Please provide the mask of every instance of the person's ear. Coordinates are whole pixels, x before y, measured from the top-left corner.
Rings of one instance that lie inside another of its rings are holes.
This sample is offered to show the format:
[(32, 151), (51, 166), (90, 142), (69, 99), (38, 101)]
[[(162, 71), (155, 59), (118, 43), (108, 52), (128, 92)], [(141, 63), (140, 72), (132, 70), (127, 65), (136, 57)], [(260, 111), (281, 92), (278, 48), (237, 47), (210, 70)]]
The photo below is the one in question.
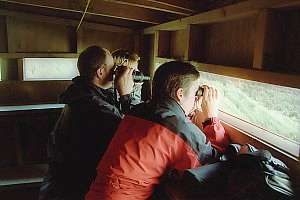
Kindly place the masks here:
[(183, 94), (184, 94), (183, 88), (179, 88), (178, 90), (177, 88), (176, 95), (177, 99), (180, 103), (183, 98)]
[(104, 74), (104, 69), (103, 64), (101, 67), (97, 69), (96, 74), (99, 79), (102, 79)]

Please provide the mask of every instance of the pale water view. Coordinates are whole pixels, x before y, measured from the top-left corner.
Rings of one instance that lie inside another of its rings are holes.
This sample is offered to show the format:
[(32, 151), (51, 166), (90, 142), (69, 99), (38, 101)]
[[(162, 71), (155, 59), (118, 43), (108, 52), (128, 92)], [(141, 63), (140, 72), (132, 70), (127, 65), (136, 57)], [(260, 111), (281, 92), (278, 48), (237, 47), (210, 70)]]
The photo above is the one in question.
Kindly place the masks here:
[(202, 84), (206, 84), (214, 86), (220, 91), (222, 98), (220, 102), (220, 110), (256, 125), (269, 131), (286, 137), (300, 143), (300, 89), (279, 86), (241, 79), (224, 76), (203, 72), (201, 72), (201, 80)]

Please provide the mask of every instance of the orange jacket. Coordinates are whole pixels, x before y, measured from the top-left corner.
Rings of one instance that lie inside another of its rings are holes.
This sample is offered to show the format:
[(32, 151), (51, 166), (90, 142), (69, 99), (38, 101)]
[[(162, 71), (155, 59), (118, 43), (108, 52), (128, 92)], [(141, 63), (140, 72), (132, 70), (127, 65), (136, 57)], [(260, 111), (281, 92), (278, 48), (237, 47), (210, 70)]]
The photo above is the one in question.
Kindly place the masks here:
[[(180, 170), (197, 167), (215, 161), (219, 156), (218, 152), (206, 138), (202, 131), (189, 120), (185, 115), (183, 109), (173, 100), (169, 99), (164, 102), (155, 105), (147, 104), (143, 104), (137, 107), (136, 111), (125, 117), (120, 124), (115, 135), (110, 144), (97, 169), (97, 176), (86, 196), (86, 200), (121, 200), (129, 199), (140, 200), (150, 198), (154, 188), (160, 181), (169, 169), (176, 169)], [(210, 128), (204, 127), (208, 134), (219, 134), (227, 138), (223, 128), (214, 129), (214, 126), (221, 126), (218, 120)], [(221, 146), (226, 146), (225, 142)], [(219, 133), (215, 132), (217, 129)], [(215, 133), (208, 133), (211, 131)]]

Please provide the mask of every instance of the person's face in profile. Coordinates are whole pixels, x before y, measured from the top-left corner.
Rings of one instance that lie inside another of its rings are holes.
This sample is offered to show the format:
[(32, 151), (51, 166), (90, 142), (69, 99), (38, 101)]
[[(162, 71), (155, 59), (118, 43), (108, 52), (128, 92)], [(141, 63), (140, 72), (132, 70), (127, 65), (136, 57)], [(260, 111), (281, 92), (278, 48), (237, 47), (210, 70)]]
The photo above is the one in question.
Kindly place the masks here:
[(180, 103), (182, 107), (186, 114), (186, 115), (190, 113), (193, 110), (196, 98), (195, 94), (198, 89), (199, 85), (199, 81), (198, 80), (194, 80), (196, 81), (191, 82), (190, 87), (187, 87), (189, 88), (183, 90), (183, 95), (181, 101), (180, 99)]
[(110, 52), (108, 50), (107, 53), (104, 63), (104, 68), (103, 72), (104, 74), (103, 76), (105, 81), (108, 82), (112, 82), (113, 78), (112, 80), (114, 68), (115, 67), (114, 65), (114, 61), (112, 56)]

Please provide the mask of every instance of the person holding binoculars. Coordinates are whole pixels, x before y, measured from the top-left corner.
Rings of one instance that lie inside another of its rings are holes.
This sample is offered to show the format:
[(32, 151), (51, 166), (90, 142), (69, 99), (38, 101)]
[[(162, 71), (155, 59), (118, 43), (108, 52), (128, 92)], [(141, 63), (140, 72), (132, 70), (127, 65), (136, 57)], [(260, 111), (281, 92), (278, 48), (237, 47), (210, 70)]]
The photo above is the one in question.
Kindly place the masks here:
[(133, 92), (131, 93), (132, 101), (131, 101), (133, 105), (137, 105), (137, 104), (141, 103), (141, 96), (142, 86), (144, 81), (150, 80), (150, 77), (146, 76), (143, 75), (138, 68), (138, 63), (140, 59), (140, 57), (135, 53), (128, 50), (123, 49), (119, 49), (112, 52), (112, 56), (113, 56), (116, 69), (116, 75), (120, 70), (122, 71), (124, 67), (128, 67), (133, 70), (133, 79), (134, 81)]
[[(112, 137), (125, 113), (130, 110), (133, 104), (132, 92), (134, 83), (132, 74), (135, 68), (135, 63), (124, 67), (116, 73), (115, 80), (113, 80), (115, 65), (112, 55), (107, 49), (97, 46), (91, 46), (84, 50), (79, 56), (77, 65), (80, 75), (72, 80), (72, 83), (60, 97), (59, 103), (66, 104), (51, 134), (49, 141), (49, 169), (40, 190), (39, 200), (53, 199), (76, 200), (82, 200), (90, 184), (96, 175), (96, 167), (99, 160), (104, 153)], [(114, 83), (119, 95), (119, 99), (115, 100), (112, 88)]]
[[(90, 189), (84, 200), (125, 200), (129, 199), (144, 200), (151, 198), (154, 192), (155, 188), (161, 184), (165, 176), (173, 169), (182, 170), (197, 168), (218, 161), (223, 152), (229, 143), (228, 137), (223, 127), (217, 117), (217, 108), (218, 94), (216, 90), (208, 86), (204, 86), (204, 92), (202, 97), (199, 93), (199, 82), (200, 74), (196, 67), (188, 63), (175, 61), (162, 64), (156, 71), (152, 83), (152, 101), (139, 104), (132, 111), (127, 114), (121, 122), (107, 150), (103, 156), (97, 167), (97, 176), (91, 185)], [(200, 109), (200, 104), (205, 118), (200, 130), (187, 116), (196, 109)]]

